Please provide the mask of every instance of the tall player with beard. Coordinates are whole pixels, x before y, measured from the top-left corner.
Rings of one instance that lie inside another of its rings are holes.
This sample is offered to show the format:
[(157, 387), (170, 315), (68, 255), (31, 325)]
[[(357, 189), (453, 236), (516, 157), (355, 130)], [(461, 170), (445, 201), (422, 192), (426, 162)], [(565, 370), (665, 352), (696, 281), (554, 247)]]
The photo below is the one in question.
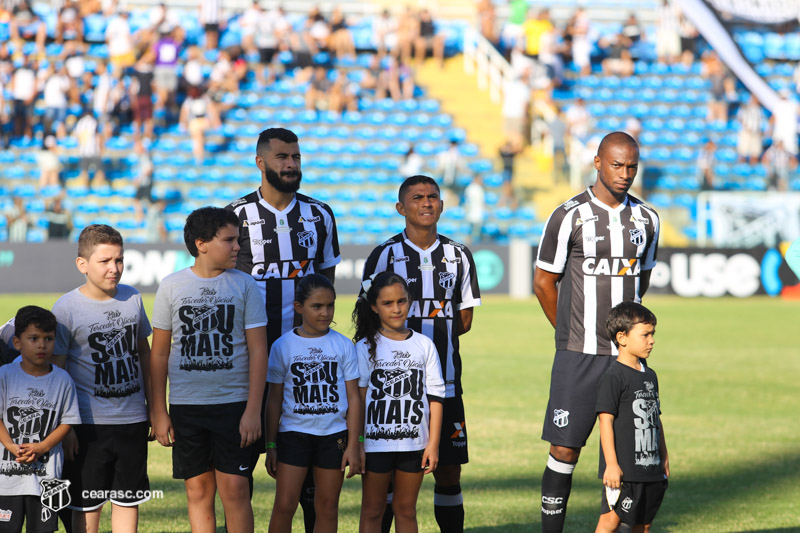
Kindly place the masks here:
[[(472, 254), (466, 246), (437, 233), (437, 224), (444, 208), (437, 183), (430, 177), (418, 175), (407, 178), (400, 187), (396, 209), (405, 219), (405, 230), (374, 249), (365, 263), (363, 275), (364, 280), (384, 271), (392, 271), (406, 280), (410, 299), (407, 327), (430, 338), (438, 351), (445, 384), (445, 395), (439, 453), (439, 465), (435, 472), (434, 509), (437, 522), (442, 533), (459, 533), (463, 531), (464, 517), (463, 498), (460, 485), (461, 465), (468, 462), (467, 435), (462, 394), (459, 337), (471, 329), (474, 307), (481, 305), (478, 283)], [(386, 533), (391, 523), (391, 505), (387, 505), (383, 529)]]
[[(330, 206), (297, 192), (302, 181), (301, 155), (297, 136), (291, 131), (281, 128), (270, 128), (261, 132), (257, 141), (255, 162), (261, 173), (261, 186), (253, 192), (229, 205), (240, 220), (239, 244), (241, 248), (236, 268), (250, 274), (257, 281), (265, 302), (268, 320), (267, 331), (268, 350), (281, 335), (300, 325), (294, 309), (295, 288), (304, 275), (317, 272), (334, 281), (335, 267), (341, 260), (334, 216)], [(314, 523), (313, 483), (309, 476), (300, 499), (307, 532), (311, 533)]]
[(573, 471), (596, 419), (595, 407), (599, 382), (618, 351), (605, 330), (606, 319), (612, 307), (624, 301), (640, 302), (648, 287), (651, 271), (655, 265), (659, 230), (659, 218), (655, 211), (627, 193), (637, 173), (639, 157), (638, 146), (633, 138), (622, 132), (613, 132), (602, 139), (594, 160), (597, 176), (595, 184), (558, 207), (547, 220), (540, 243), (534, 276), (534, 289), (545, 314), (555, 329), (556, 351), (552, 370), (549, 400), (541, 439), (550, 442), (550, 454), (542, 480), (541, 511), (543, 532), (559, 532), (563, 530)]

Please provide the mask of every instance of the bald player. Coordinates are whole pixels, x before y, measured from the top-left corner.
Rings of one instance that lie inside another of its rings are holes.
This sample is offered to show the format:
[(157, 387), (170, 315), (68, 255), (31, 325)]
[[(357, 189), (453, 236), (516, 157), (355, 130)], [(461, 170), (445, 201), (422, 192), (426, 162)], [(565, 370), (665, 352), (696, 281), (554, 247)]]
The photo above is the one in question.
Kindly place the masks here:
[(596, 419), (595, 406), (599, 380), (618, 352), (606, 333), (605, 322), (611, 308), (623, 301), (639, 302), (648, 287), (651, 270), (655, 266), (660, 220), (655, 211), (627, 193), (637, 174), (640, 150), (634, 139), (624, 132), (614, 132), (603, 138), (593, 161), (598, 174), (595, 183), (557, 208), (548, 219), (540, 242), (534, 275), (534, 290), (544, 312), (555, 329), (556, 352), (552, 369), (549, 400), (541, 438), (550, 443), (550, 453), (542, 480), (541, 508), (543, 532), (559, 532), (563, 530), (573, 471)]

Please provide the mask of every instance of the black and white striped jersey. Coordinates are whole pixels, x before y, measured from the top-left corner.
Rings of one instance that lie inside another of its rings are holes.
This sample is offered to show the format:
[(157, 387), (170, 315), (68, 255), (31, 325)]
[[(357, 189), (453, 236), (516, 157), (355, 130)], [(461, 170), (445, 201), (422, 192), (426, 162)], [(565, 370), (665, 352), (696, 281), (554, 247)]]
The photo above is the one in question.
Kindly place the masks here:
[(295, 287), (303, 276), (334, 266), (341, 261), (337, 232), (333, 212), (328, 205), (298, 193), (289, 205), (280, 212), (264, 200), (259, 189), (227, 206), (236, 213), (240, 222), (239, 243), (241, 247), (236, 268), (252, 275), (258, 283), (265, 302), (268, 320), (267, 335), (269, 346), (283, 334), (293, 327), (295, 320), (293, 306)]
[(404, 232), (393, 237), (374, 249), (364, 265), (363, 280), (379, 272), (390, 270), (406, 279), (410, 293), (410, 308), (406, 327), (431, 338), (438, 352), (446, 388), (446, 397), (453, 397), (462, 394), (461, 376), (462, 366), (459, 350), (459, 337), (457, 333), (454, 318), (460, 310), (481, 305), (479, 286), (474, 262), (471, 253), (467, 247), (440, 234), (433, 245), (424, 251), (409, 241)]
[(536, 267), (552, 273), (563, 274), (558, 286), (556, 330), (556, 349), (603, 355), (617, 355), (617, 350), (606, 333), (606, 319), (611, 308), (623, 301), (641, 302), (640, 273), (655, 267), (659, 233), (659, 218), (655, 211), (630, 195), (619, 207), (613, 208), (601, 203), (590, 188), (558, 207), (547, 220), (539, 246)]

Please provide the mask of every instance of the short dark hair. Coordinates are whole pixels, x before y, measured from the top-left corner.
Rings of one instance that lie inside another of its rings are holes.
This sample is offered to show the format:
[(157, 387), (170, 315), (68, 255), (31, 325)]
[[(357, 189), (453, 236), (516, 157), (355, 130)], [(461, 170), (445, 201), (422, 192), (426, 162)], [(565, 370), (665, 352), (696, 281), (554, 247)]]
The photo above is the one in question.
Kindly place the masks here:
[(438, 184), (432, 177), (421, 175), (415, 175), (405, 179), (401, 185), (398, 192), (398, 200), (401, 204), (407, 191), (411, 186), (419, 184), (430, 184), (435, 186), (438, 192), (440, 189)]
[(296, 134), (289, 130), (284, 128), (268, 128), (260, 133), (257, 141), (256, 152), (257, 154), (261, 154), (263, 150), (267, 150), (272, 139), (277, 139), (286, 143), (299, 143), (298, 138)]
[(239, 220), (237, 215), (233, 211), (223, 208), (209, 206), (197, 209), (187, 217), (184, 229), (184, 239), (187, 249), (193, 257), (198, 257), (198, 250), (195, 241), (199, 239), (204, 242), (208, 242), (214, 239), (220, 229), (228, 225), (239, 227)]
[(303, 277), (297, 285), (295, 291), (294, 301), (303, 304), (310, 296), (315, 289), (330, 289), (333, 293), (335, 299), (336, 293), (334, 286), (326, 276), (318, 273), (312, 273)]
[(57, 320), (54, 314), (49, 310), (33, 305), (29, 305), (19, 309), (15, 317), (14, 330), (14, 336), (19, 338), (31, 324), (43, 332), (55, 332), (57, 327)]
[(111, 226), (103, 224), (91, 224), (83, 229), (79, 235), (78, 244), (78, 256), (88, 260), (93, 252), (96, 246), (103, 244), (116, 245), (123, 246), (123, 239), (120, 233)]
[(619, 347), (616, 335), (621, 332), (627, 335), (635, 325), (641, 323), (655, 326), (657, 322), (656, 316), (648, 309), (641, 304), (630, 301), (626, 301), (619, 304), (612, 308), (608, 316), (606, 323), (606, 328), (608, 335), (615, 346)]

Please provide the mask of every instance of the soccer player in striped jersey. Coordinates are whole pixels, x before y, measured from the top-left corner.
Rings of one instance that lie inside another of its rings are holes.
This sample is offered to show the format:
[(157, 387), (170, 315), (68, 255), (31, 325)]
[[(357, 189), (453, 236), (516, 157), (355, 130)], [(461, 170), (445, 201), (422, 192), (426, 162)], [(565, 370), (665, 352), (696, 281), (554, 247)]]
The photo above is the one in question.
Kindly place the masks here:
[[(407, 323), (408, 328), (423, 334), (432, 339), (439, 355), (446, 391), (441, 432), (439, 465), (434, 475), (436, 481), (434, 498), (435, 516), (442, 533), (463, 532), (464, 513), (460, 482), (461, 465), (468, 462), (467, 436), (462, 395), (459, 337), (470, 330), (473, 317), (473, 308), (481, 304), (478, 282), (471, 252), (463, 245), (437, 233), (437, 223), (443, 210), (439, 187), (431, 177), (417, 175), (407, 178), (400, 187), (396, 207), (398, 213), (405, 217), (405, 231), (391, 238), (374, 249), (365, 263), (363, 276), (365, 280), (377, 273), (389, 270), (401, 275), (408, 284), (411, 302)], [(387, 505), (387, 514), (390, 518), (391, 508)]]
[(634, 139), (624, 132), (613, 132), (602, 139), (594, 160), (597, 176), (595, 184), (558, 207), (547, 220), (539, 247), (534, 276), (534, 289), (547, 318), (555, 328), (556, 352), (552, 370), (549, 400), (541, 439), (551, 442), (550, 454), (542, 481), (542, 532), (554, 532), (563, 530), (573, 471), (596, 419), (595, 406), (599, 381), (618, 351), (606, 333), (605, 323), (610, 309), (623, 301), (640, 302), (648, 287), (651, 271), (655, 264), (659, 231), (659, 218), (654, 210), (627, 193), (638, 170), (639, 150)]
[[(334, 281), (335, 267), (341, 260), (334, 216), (330, 206), (297, 192), (302, 179), (300, 150), (297, 136), (291, 131), (281, 128), (268, 128), (258, 136), (255, 162), (261, 172), (261, 185), (257, 190), (227, 206), (236, 213), (240, 221), (239, 241), (240, 247), (236, 268), (252, 275), (257, 281), (266, 305), (267, 319), (267, 346), (268, 350), (279, 337), (301, 323), (294, 310), (295, 287), (305, 275), (316, 272)], [(313, 485), (309, 476), (309, 483), (304, 486), (300, 502), (303, 508), (306, 531), (312, 531), (314, 524)]]

